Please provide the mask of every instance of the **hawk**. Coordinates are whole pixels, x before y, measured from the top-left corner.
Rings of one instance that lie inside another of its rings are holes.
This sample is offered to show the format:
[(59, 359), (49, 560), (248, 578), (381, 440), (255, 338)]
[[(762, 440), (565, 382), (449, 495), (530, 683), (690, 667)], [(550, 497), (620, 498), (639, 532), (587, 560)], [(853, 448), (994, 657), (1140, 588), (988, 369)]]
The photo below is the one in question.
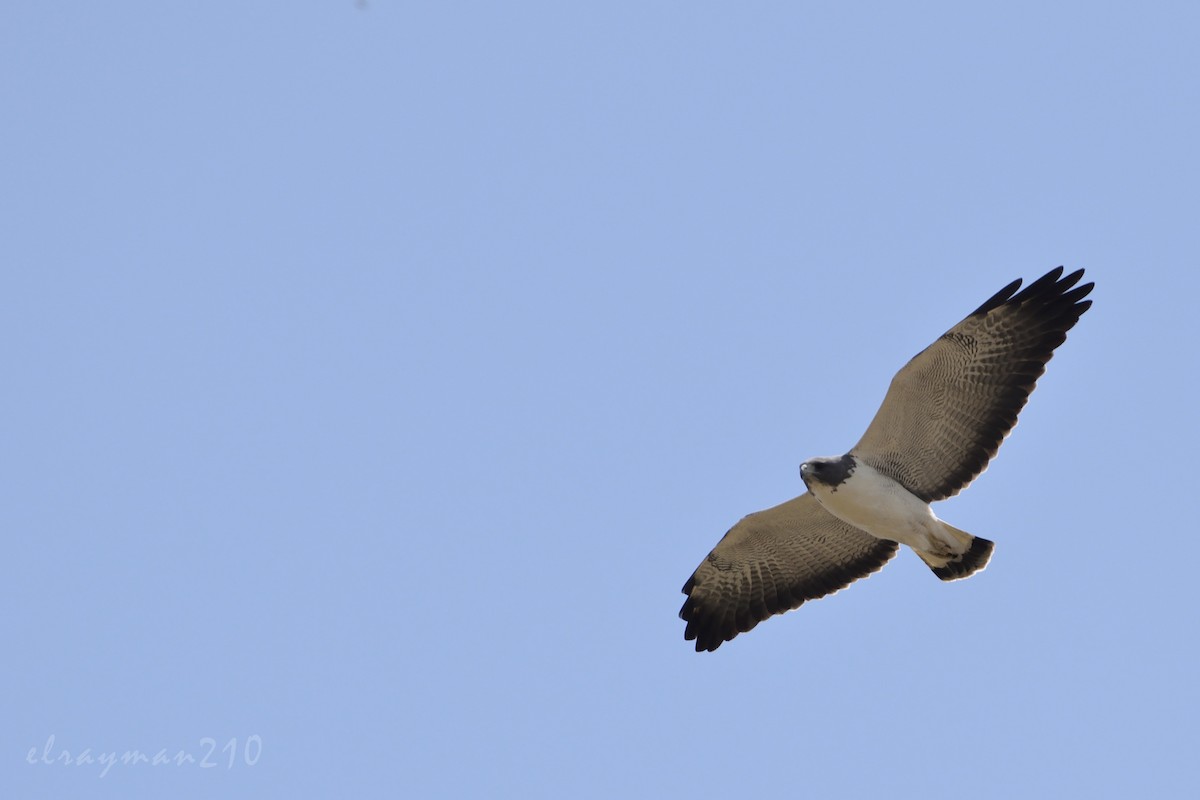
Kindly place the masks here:
[(1053, 353), (1089, 306), (1093, 283), (1078, 285), (1083, 269), (1064, 276), (1060, 266), (1020, 291), (1021, 279), (1011, 282), (911, 360), (894, 376), (881, 406), (860, 441), (845, 455), (810, 459), (799, 467), (807, 493), (772, 508), (748, 515), (729, 530), (682, 587), (687, 597), (680, 611), (687, 640), (695, 640), (696, 651), (711, 651), (766, 619), (832, 593), (882, 568), (903, 544), (914, 550), (940, 580), (958, 580), (985, 569), (994, 544), (938, 520), (929, 505), (957, 494), (982, 473), (1013, 426)]

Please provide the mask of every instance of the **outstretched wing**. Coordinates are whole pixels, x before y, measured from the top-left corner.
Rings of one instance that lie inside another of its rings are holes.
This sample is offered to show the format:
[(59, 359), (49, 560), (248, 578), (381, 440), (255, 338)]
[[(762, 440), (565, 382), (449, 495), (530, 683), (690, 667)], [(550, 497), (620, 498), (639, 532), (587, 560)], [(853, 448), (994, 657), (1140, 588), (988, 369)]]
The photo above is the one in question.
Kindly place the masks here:
[(811, 495), (807, 493), (775, 507), (746, 516), (727, 533), (686, 582), (682, 590), (688, 596), (679, 613), (686, 622), (685, 640), (696, 640), (696, 651), (711, 651), (769, 617), (799, 607), (803, 602), (828, 595), (878, 570), (898, 551), (896, 542), (878, 539), (845, 523), (825, 511)]
[(1016, 422), (1017, 417), (1055, 350), (1092, 302), (1082, 300), (1094, 288), (1091, 282), (1072, 289), (1084, 274), (1082, 269), (1063, 277), (1061, 266), (1017, 293), (1022, 280), (1012, 282), (911, 360), (893, 379), (882, 405), (860, 442), (850, 452), (928, 502), (946, 499), (964, 488), (985, 469)]

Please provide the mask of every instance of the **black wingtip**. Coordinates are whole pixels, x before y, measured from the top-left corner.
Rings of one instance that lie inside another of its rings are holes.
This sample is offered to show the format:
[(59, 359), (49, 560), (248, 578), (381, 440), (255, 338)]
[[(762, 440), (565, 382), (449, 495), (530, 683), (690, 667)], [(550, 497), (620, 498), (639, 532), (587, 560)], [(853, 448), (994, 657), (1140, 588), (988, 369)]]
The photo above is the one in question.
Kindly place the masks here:
[(986, 301), (978, 308), (972, 312), (972, 316), (976, 316), (985, 314), (1006, 302), (1013, 296), (1023, 283), (1022, 279), (1018, 278), (1006, 286)]
[(1058, 287), (1060, 291), (1065, 293), (1066, 290), (1078, 283), (1078, 281), (1084, 276), (1084, 269), (1081, 268), (1063, 277), (1058, 283)]
[(1020, 291), (1022, 280), (1018, 279), (1007, 285), (972, 312), (971, 317), (984, 315), (1001, 306), (1010, 304), (1063, 302), (1067, 305), (1078, 304), (1079, 316), (1090, 307), (1090, 303), (1078, 303), (1094, 289), (1094, 283), (1089, 282), (1072, 289), (1085, 274), (1085, 269), (1078, 269), (1071, 273), (1063, 276), (1064, 266), (1058, 266), (1031, 283)]
[[(718, 633), (711, 620), (707, 618), (702, 609), (697, 608), (690, 596), (681, 609), (679, 616), (688, 623), (685, 629), (684, 636), (685, 641), (695, 641), (695, 652), (712, 652), (719, 648), (723, 643), (736, 637), (740, 631), (735, 628), (723, 634)], [(756, 625), (752, 624), (748, 628), (752, 628)]]

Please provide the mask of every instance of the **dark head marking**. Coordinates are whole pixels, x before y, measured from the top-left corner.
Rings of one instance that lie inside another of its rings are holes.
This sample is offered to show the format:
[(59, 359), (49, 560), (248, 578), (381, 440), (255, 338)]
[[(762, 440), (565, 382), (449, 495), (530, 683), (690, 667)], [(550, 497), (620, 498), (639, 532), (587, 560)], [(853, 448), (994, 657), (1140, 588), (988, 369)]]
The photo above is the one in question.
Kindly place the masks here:
[(847, 454), (840, 457), (810, 459), (802, 464), (800, 470), (802, 479), (807, 487), (811, 489), (814, 482), (830, 487), (834, 491), (852, 475), (856, 466), (856, 462), (853, 456)]

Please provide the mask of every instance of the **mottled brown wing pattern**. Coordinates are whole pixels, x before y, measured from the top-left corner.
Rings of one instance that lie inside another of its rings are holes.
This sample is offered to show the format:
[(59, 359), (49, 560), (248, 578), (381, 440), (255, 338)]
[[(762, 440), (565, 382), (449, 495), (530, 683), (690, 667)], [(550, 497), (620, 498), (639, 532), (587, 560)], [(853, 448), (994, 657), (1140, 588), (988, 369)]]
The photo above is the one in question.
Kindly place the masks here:
[(696, 641), (696, 651), (711, 651), (767, 618), (795, 608), (806, 601), (826, 596), (879, 569), (896, 554), (897, 543), (879, 539), (844, 523), (825, 511), (809, 493), (742, 519), (723, 538), (689, 578), (682, 590), (688, 596), (679, 614), (687, 623), (684, 639)]
[(1055, 350), (1092, 302), (1083, 300), (1093, 288), (1092, 282), (1073, 288), (1083, 275), (1082, 269), (1063, 277), (1060, 266), (1018, 293), (1022, 281), (1014, 281), (911, 360), (893, 379), (882, 405), (861, 440), (850, 453), (896, 480), (927, 503), (944, 499), (959, 492), (984, 470), (1011, 429)]

